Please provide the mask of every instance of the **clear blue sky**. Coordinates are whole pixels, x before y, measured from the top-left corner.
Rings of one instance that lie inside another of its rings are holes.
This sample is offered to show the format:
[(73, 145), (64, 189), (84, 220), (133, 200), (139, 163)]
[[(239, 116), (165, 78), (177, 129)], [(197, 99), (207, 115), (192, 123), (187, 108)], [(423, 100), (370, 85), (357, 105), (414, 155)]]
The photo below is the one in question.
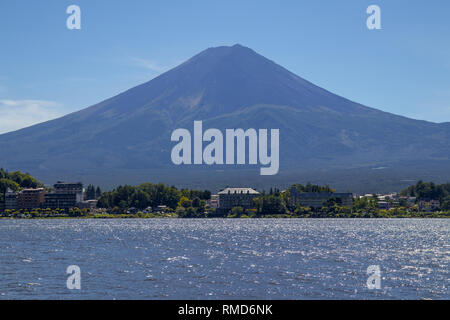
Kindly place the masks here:
[[(84, 108), (152, 78), (178, 64), (208, 47), (239, 43), (251, 48), (302, 77), (328, 90), (368, 106), (418, 119), (440, 122), (450, 121), (450, 1), (446, 0), (395, 0), (263, 1), (163, 0), (109, 0), (33, 1), (0, 1), (0, 133), (15, 129)], [(72, 4), (80, 5), (82, 13), (82, 30), (68, 30), (66, 26), (66, 8)], [(366, 8), (371, 4), (379, 5), (382, 13), (382, 30), (368, 30), (366, 26)]]

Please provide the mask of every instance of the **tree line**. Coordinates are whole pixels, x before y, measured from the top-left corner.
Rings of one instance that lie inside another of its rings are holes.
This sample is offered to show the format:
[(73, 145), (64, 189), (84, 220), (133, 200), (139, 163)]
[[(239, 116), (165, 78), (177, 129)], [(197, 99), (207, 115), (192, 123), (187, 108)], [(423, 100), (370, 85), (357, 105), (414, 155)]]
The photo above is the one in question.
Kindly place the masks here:
[(442, 184), (439, 185), (432, 182), (426, 182), (420, 181), (416, 183), (416, 184), (405, 189), (400, 192), (400, 195), (404, 196), (415, 197), (419, 200), (429, 201), (430, 200), (439, 200), (441, 205), (441, 210), (450, 210), (450, 183)]
[(443, 184), (439, 185), (432, 182), (426, 182), (420, 181), (416, 183), (416, 184), (405, 189), (400, 192), (400, 195), (414, 197), (418, 198), (420, 200), (438, 200), (442, 201), (450, 196), (450, 183)]
[(131, 185), (120, 186), (111, 191), (102, 193), (101, 197), (99, 198), (98, 207), (105, 208), (112, 208), (117, 207), (121, 209), (131, 208), (144, 209), (148, 207), (155, 208), (159, 206), (164, 205), (174, 210), (178, 207), (185, 207), (183, 208), (195, 207), (194, 205), (200, 206), (201, 199), (205, 202), (211, 198), (211, 192), (207, 190), (196, 190), (182, 189), (180, 190), (173, 186), (167, 186), (161, 183), (157, 184), (149, 183), (144, 183), (137, 186), (129, 186)]
[(23, 173), (19, 171), (15, 171), (10, 173), (2, 168), (0, 168), (0, 202), (4, 200), (4, 195), (8, 188), (16, 192), (26, 188), (34, 188), (43, 187), (44, 185), (36, 179), (27, 173)]
[(94, 185), (90, 184), (89, 184), (85, 192), (85, 200), (93, 200), (101, 198), (102, 192), (99, 186), (95, 187)]
[[(174, 186), (168, 186), (163, 184), (144, 183), (137, 186), (125, 185), (103, 193), (100, 188), (91, 184), (86, 187), (86, 200), (98, 199), (98, 208), (104, 208), (115, 214), (127, 212), (131, 208), (135, 208), (140, 212), (149, 207), (167, 206), (170, 211), (180, 217), (204, 217), (215, 212), (211, 209), (206, 210), (207, 200), (211, 199), (211, 192), (207, 190), (179, 189)], [(287, 190), (283, 192), (276, 188), (270, 188), (269, 192), (262, 191), (260, 195), (254, 199), (252, 208), (248, 209), (237, 207), (227, 214), (234, 216), (265, 216), (272, 215), (277, 216), (286, 215), (291, 216), (320, 217), (339, 216), (344, 215), (354, 217), (371, 217), (407, 214), (412, 211), (402, 201), (396, 211), (384, 211), (378, 209), (378, 201), (376, 197), (370, 198), (355, 198), (352, 208), (343, 207), (339, 198), (331, 198), (319, 210), (298, 205), (293, 208), (289, 205), (290, 194), (289, 190), (294, 186), (298, 192), (329, 193), (334, 193), (335, 189), (328, 186), (315, 185), (308, 182), (306, 185), (294, 184)], [(420, 182), (401, 191), (399, 196), (406, 196), (415, 197), (419, 200), (440, 200), (442, 211), (450, 211), (450, 183), (438, 185), (431, 182)], [(16, 192), (24, 188), (34, 188), (43, 187), (42, 183), (27, 173), (22, 173), (18, 171), (10, 172), (0, 168), (0, 201), (4, 201), (4, 193), (9, 188)]]

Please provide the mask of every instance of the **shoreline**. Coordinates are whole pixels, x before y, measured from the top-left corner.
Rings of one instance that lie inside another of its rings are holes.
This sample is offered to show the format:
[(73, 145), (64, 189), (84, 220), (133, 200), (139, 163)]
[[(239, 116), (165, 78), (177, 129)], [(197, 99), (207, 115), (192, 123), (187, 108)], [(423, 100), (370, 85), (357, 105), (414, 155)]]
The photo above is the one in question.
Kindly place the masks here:
[(117, 219), (115, 220), (130, 219), (177, 219), (181, 220), (186, 219), (235, 219), (247, 219), (251, 220), (256, 219), (359, 219), (364, 220), (369, 219), (373, 220), (374, 219), (450, 219), (450, 213), (443, 213), (445, 214), (436, 216), (428, 215), (401, 216), (383, 217), (382, 216), (376, 217), (312, 217), (290, 216), (285, 216), (281, 217), (276, 215), (270, 215), (254, 217), (217, 217), (219, 216), (211, 217), (189, 217), (184, 218), (180, 217), (164, 216), (143, 216), (115, 215), (88, 216), (78, 217), (63, 216), (59, 217), (24, 217), (20, 218), (8, 217), (0, 217), (0, 221), (3, 220), (103, 220), (110, 220)]

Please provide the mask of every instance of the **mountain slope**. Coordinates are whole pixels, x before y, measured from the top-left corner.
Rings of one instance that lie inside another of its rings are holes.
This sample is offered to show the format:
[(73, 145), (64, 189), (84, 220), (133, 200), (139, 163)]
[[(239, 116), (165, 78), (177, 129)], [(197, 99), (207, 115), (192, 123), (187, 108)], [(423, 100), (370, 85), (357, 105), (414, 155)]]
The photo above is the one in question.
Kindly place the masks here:
[[(287, 175), (315, 170), (326, 170), (383, 166), (396, 166), (400, 163), (413, 162), (415, 174), (425, 169), (437, 161), (446, 168), (450, 157), (450, 125), (409, 119), (363, 106), (333, 94), (301, 78), (253, 51), (240, 45), (230, 47), (220, 47), (207, 49), (184, 63), (152, 80), (93, 106), (64, 117), (0, 136), (0, 167), (30, 171), (44, 181), (59, 176), (70, 178), (87, 177), (100, 184), (105, 175), (118, 175), (110, 184), (133, 183), (127, 179), (134, 175), (144, 180), (155, 180), (177, 182), (181, 175), (193, 172), (200, 176), (199, 171), (224, 170), (229, 173), (237, 169), (226, 166), (206, 168), (190, 167), (175, 168), (170, 161), (170, 151), (174, 144), (169, 141), (172, 130), (183, 127), (192, 131), (193, 120), (204, 120), (204, 128), (280, 128), (280, 173)], [(256, 170), (249, 170), (248, 178), (257, 180)]]

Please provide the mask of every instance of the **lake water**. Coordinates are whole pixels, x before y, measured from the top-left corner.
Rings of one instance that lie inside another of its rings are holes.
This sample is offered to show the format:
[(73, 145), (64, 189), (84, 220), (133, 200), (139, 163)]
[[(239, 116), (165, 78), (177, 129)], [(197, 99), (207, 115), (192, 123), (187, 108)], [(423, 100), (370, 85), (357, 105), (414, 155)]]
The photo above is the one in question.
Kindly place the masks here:
[[(206, 219), (190, 220), (136, 219), (132, 220), (0, 220), (0, 299), (422, 299), (449, 299), (450, 220), (432, 219), (379, 220), (375, 219)], [(81, 290), (69, 290), (66, 286), (68, 265), (78, 265), (81, 270)], [(370, 265), (379, 265), (381, 272), (381, 289), (368, 289), (366, 284), (368, 276), (367, 269)]]

